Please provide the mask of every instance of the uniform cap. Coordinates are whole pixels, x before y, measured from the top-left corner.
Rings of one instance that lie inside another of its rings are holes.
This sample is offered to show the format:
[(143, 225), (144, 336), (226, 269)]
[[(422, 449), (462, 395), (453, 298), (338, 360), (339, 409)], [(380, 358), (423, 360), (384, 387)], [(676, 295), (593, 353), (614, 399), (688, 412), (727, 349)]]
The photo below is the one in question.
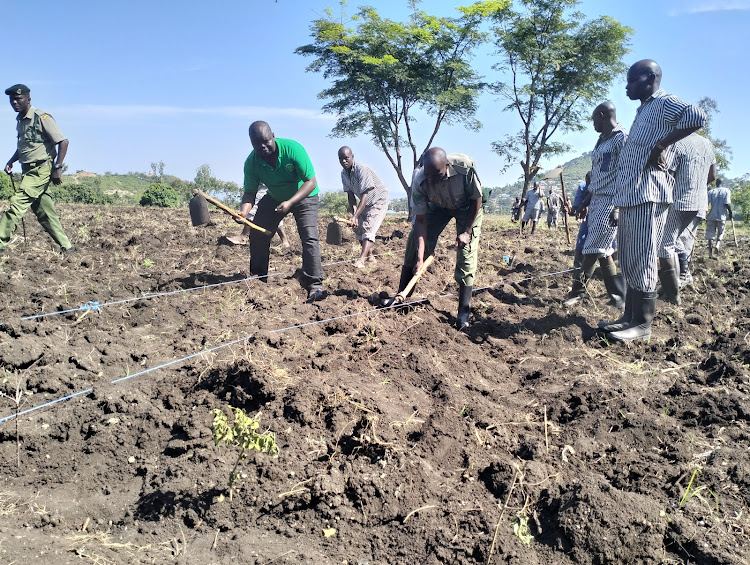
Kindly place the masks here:
[(6, 95), (26, 94), (30, 94), (30, 90), (26, 85), (22, 84), (16, 84), (4, 90)]

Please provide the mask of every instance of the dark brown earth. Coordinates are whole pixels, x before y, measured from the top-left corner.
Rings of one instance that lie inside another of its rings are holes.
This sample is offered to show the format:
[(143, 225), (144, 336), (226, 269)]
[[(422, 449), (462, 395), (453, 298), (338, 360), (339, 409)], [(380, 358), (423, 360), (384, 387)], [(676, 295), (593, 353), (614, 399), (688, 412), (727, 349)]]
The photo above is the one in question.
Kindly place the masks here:
[[(220, 244), (221, 235), (239, 231), (233, 222), (213, 211), (213, 225), (193, 229), (185, 211), (61, 206), (63, 222), (80, 253), (69, 258), (57, 253), (32, 216), (27, 217), (28, 244), (19, 236), (0, 260), (0, 362), (8, 397), (20, 388), (23, 410), (93, 387), (82, 395), (0, 424), (0, 563), (485, 564), (656, 563), (733, 564), (750, 562), (750, 444), (748, 382), (750, 359), (750, 266), (746, 239), (713, 261), (699, 248), (693, 267), (696, 287), (685, 292), (683, 308), (659, 303), (651, 343), (608, 345), (595, 334), (596, 321), (619, 316), (606, 302), (602, 283), (594, 282), (592, 300), (568, 310), (561, 305), (570, 275), (537, 276), (570, 268), (573, 257), (561, 231), (520, 238), (514, 226), (489, 218), (482, 237), (481, 266), (472, 305), (472, 326), (462, 333), (455, 330), (455, 289), (450, 234), (441, 241), (434, 265), (418, 286), (415, 296), (434, 298), (404, 311), (373, 311), (367, 296), (395, 289), (408, 223), (387, 221), (377, 244), (378, 263), (358, 271), (345, 262), (326, 267), (327, 299), (310, 305), (292, 272), (301, 264), (298, 238), (291, 222), (292, 252), (274, 247), (271, 270), (285, 272), (265, 284), (256, 280), (112, 305), (104, 303), (246, 278), (247, 250)], [(280, 457), (250, 454), (232, 499), (224, 498), (235, 453), (211, 440), (212, 409), (233, 406), (261, 416), (261, 425), (277, 433)], [(344, 246), (321, 245), (324, 264), (357, 258), (358, 246), (347, 232)], [(0, 397), (0, 417), (15, 414), (14, 401)], [(20, 317), (66, 309), (73, 312), (24, 321)], [(200, 355), (196, 353), (240, 339), (244, 341)], [(513, 530), (528, 527), (528, 546)], [(101, 303), (100, 311), (77, 308), (92, 301)], [(503, 256), (515, 257), (512, 269), (503, 264)]]

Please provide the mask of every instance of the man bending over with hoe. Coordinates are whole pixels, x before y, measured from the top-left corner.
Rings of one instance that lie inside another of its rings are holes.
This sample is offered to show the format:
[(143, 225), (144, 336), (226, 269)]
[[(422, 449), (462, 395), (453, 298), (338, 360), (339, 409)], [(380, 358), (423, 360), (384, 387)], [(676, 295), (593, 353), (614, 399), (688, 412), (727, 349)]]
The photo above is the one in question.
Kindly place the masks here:
[(444, 150), (435, 146), (424, 153), (424, 168), (414, 178), (412, 185), (412, 209), (415, 216), (415, 223), (409, 235), (399, 285), (399, 294), (406, 289), (413, 275), (421, 272), (425, 260), (433, 254), (439, 236), (452, 218), (456, 219), (456, 257), (455, 278), (459, 285), (459, 299), (457, 323), (460, 330), (469, 325), (470, 303), (478, 259), (479, 242), (483, 213), (482, 207), (483, 195), (482, 188), (471, 158), (462, 154), (446, 154)]

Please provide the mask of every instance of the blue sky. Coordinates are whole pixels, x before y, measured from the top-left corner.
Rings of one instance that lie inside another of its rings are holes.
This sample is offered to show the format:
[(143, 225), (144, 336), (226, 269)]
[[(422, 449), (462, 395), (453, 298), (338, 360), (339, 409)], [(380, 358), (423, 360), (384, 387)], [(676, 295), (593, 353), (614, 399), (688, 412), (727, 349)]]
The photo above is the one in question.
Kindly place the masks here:
[[(337, 139), (328, 137), (335, 119), (319, 112), (323, 103), (316, 95), (327, 85), (321, 76), (304, 72), (309, 60), (293, 53), (296, 47), (310, 42), (309, 25), (328, 5), (338, 10), (337, 1), (248, 0), (100, 2), (73, 0), (65, 3), (31, 0), (7, 19), (3, 31), (6, 47), (3, 88), (20, 81), (31, 88), (32, 104), (51, 113), (71, 141), (67, 161), (72, 172), (81, 169), (96, 172), (148, 171), (150, 162), (164, 160), (166, 173), (193, 180), (197, 168), (206, 162), (220, 179), (241, 183), (243, 162), (251, 149), (246, 128), (253, 119), (267, 120), (277, 136), (299, 140), (309, 151), (322, 189), (340, 189), (340, 168), (335, 154), (341, 145), (351, 145), (357, 159), (376, 168), (395, 198), (404, 194), (387, 159), (367, 138)], [(626, 63), (649, 57), (659, 62), (664, 71), (663, 88), (692, 103), (704, 96), (715, 98), (721, 111), (713, 125), (714, 135), (727, 141), (735, 154), (726, 176), (735, 177), (750, 171), (747, 109), (750, 0), (633, 0), (629, 2), (584, 0), (578, 8), (590, 18), (605, 14), (636, 30)], [(441, 129), (434, 145), (473, 156), (485, 186), (499, 186), (518, 179), (520, 166), (500, 174), (501, 161), (491, 150), (491, 142), (519, 129), (517, 117), (500, 111), (503, 104), (490, 95), (483, 95), (477, 116), (484, 126), (478, 133), (447, 127)], [(8, 104), (0, 116), (0, 159), (10, 157), (15, 149), (14, 113)], [(618, 119), (628, 128), (638, 106), (624, 95), (624, 77), (611, 88), (610, 97), (618, 109)], [(550, 168), (593, 147), (597, 136), (592, 128), (584, 132), (564, 136), (574, 149), (573, 153), (543, 164)], [(382, 16), (402, 20), (408, 15), (407, 0), (374, 2)], [(431, 0), (420, 7), (438, 15), (454, 15), (454, 6), (472, 2)], [(476, 66), (489, 80), (500, 78), (490, 67), (496, 61), (489, 51), (475, 57)], [(354, 13), (360, 2), (351, 0), (346, 12)], [(8, 15), (10, 1), (0, 1)]]

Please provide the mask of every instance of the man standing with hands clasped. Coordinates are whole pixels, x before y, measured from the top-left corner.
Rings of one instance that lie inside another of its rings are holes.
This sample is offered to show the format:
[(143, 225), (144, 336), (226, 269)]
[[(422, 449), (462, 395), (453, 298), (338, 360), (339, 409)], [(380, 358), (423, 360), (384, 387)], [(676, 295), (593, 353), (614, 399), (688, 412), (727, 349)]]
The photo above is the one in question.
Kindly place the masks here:
[(11, 237), (29, 208), (35, 213), (41, 225), (66, 254), (75, 251), (63, 229), (51, 197), (47, 193), (50, 181), (56, 185), (61, 184), (63, 163), (69, 143), (58, 127), (52, 116), (31, 106), (30, 89), (22, 84), (17, 84), (5, 90), (5, 94), (9, 96), (11, 106), (17, 114), (17, 149), (4, 168), (5, 173), (11, 175), (14, 162), (20, 161), (22, 170), (22, 179), (10, 199), (9, 208), (0, 220), (0, 254), (4, 253)]

